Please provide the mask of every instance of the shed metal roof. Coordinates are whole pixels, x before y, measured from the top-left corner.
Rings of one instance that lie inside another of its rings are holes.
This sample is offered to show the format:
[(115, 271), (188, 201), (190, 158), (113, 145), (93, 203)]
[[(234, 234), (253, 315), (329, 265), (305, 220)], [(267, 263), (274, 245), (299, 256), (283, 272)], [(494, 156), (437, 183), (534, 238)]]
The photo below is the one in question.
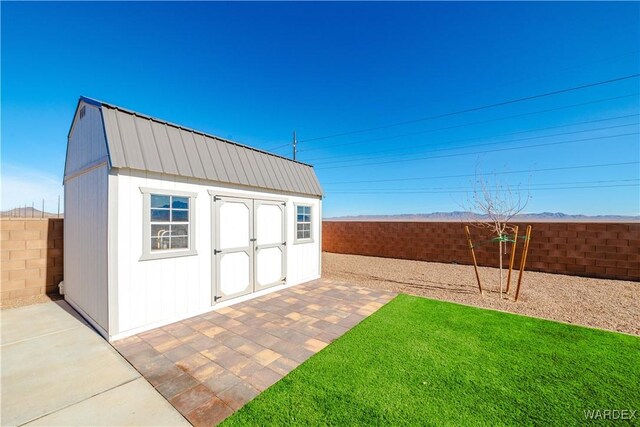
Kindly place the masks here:
[(111, 166), (118, 168), (128, 168), (203, 179), (222, 183), (237, 184), (271, 190), (321, 197), (322, 189), (312, 166), (264, 151), (174, 124), (93, 99), (82, 97), (81, 100), (101, 107)]

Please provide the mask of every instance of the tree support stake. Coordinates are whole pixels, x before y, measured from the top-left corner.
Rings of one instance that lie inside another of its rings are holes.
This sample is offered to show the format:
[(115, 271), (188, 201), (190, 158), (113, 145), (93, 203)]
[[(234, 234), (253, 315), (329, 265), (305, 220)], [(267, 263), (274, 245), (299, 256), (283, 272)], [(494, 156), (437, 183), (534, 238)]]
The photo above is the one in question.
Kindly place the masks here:
[(524, 247), (521, 261), (520, 270), (517, 285), (515, 296), (515, 301), (517, 301), (519, 294), (521, 286), (522, 279), (525, 267), (529, 244), (531, 237), (531, 225), (528, 225), (526, 230)]
[(482, 294), (482, 290), (480, 278), (478, 270), (476, 258), (470, 234), (469, 227), (465, 225), (465, 230), (469, 247), (470, 249), (473, 261), (475, 273), (480, 293)]
[(517, 243), (518, 235), (518, 227), (517, 224), (514, 228), (514, 237), (511, 250), (510, 262), (506, 287), (506, 291), (504, 292), (508, 293), (510, 288), (510, 282), (514, 263)]

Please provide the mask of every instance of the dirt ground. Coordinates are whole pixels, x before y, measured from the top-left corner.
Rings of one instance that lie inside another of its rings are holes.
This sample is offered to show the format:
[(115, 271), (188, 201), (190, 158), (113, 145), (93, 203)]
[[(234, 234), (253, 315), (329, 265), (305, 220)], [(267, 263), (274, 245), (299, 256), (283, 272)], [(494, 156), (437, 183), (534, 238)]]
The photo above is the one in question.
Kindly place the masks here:
[(480, 275), (484, 290), (484, 296), (479, 293), (473, 266), (437, 263), (329, 253), (323, 253), (322, 274), (324, 278), (351, 283), (368, 287), (382, 289), (510, 312), (587, 326), (640, 335), (640, 283), (628, 281), (600, 279), (525, 271), (518, 301), (513, 300), (517, 271), (512, 280), (512, 285), (507, 299), (501, 300), (499, 294), (499, 270), (495, 268), (480, 267)]

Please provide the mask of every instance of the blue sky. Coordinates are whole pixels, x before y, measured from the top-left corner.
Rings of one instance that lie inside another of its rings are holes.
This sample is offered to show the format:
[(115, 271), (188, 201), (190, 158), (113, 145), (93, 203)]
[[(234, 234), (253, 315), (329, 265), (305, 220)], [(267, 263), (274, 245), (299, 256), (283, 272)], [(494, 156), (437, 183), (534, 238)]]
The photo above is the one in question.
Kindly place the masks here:
[[(640, 214), (640, 154), (639, 133), (640, 79), (634, 78), (499, 107), (389, 127), (384, 126), (640, 73), (640, 3), (151, 3), (2, 3), (2, 209), (45, 199), (51, 208), (61, 189), (67, 131), (79, 96), (85, 95), (267, 150), (289, 143), (294, 128), (300, 141), (299, 159), (313, 164), (326, 191), (324, 216), (409, 213), (459, 210), (473, 184), (475, 170), (514, 187), (528, 188), (532, 199), (526, 210), (592, 214)], [(314, 138), (376, 127), (385, 128), (324, 139)], [(276, 151), (290, 156), (289, 146)]]

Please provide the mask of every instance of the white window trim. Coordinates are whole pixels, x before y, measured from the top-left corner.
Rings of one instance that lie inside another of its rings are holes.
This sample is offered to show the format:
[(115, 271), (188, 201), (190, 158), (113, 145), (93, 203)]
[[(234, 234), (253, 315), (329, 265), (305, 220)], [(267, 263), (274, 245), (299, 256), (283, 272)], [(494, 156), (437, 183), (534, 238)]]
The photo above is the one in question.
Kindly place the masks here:
[[(197, 193), (174, 190), (156, 189), (152, 188), (140, 187), (140, 190), (143, 196), (143, 246), (142, 244), (143, 251), (139, 261), (163, 259), (197, 255), (195, 233), (196, 230), (195, 225), (195, 205)], [(189, 247), (186, 249), (166, 250), (155, 252), (151, 251), (151, 238), (150, 231), (151, 227), (150, 214), (150, 194), (183, 197), (189, 197)]]
[[(313, 235), (314, 213), (313, 205), (306, 203), (294, 203), (294, 244), (302, 244), (313, 243), (314, 241)], [(297, 236), (297, 227), (298, 223), (297, 216), (297, 210), (299, 206), (302, 207), (310, 207), (310, 238), (299, 239)]]

